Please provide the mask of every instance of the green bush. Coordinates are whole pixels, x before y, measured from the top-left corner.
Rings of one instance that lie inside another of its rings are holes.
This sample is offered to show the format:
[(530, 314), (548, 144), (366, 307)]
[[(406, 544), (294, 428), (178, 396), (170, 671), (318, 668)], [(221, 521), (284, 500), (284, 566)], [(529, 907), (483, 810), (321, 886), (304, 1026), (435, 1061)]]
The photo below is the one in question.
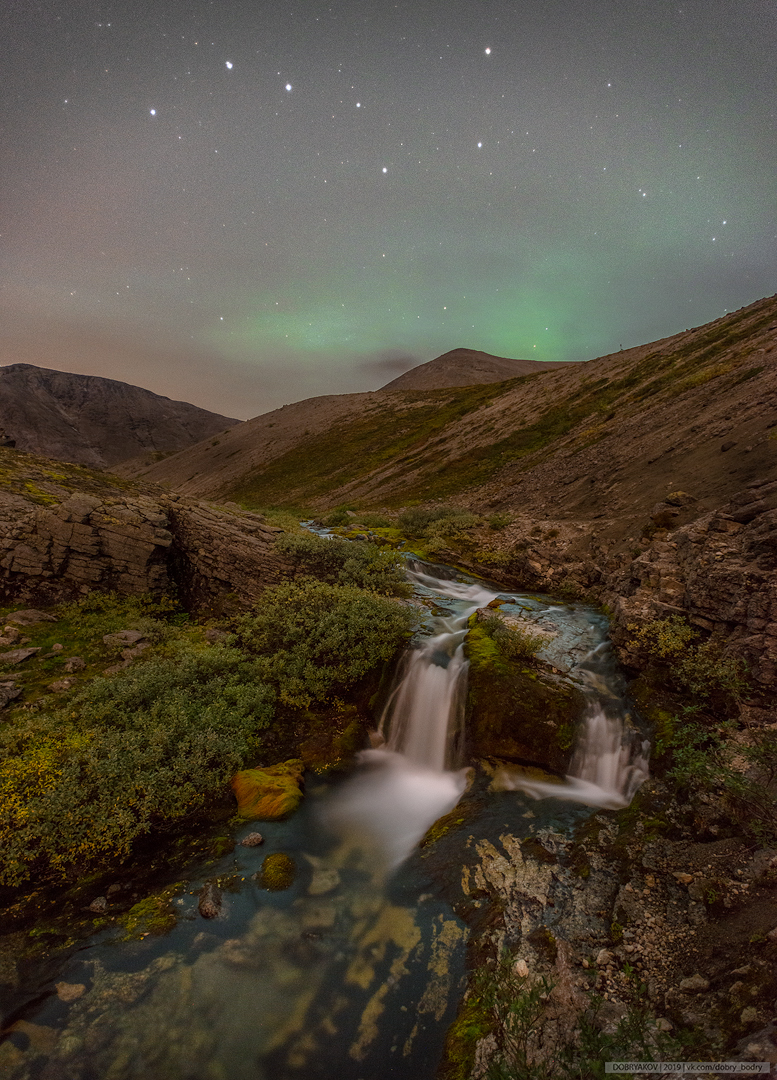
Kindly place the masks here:
[(408, 536), (416, 538), (433, 537), (437, 539), (458, 537), (474, 526), (478, 524), (480, 519), (470, 511), (457, 507), (438, 507), (430, 508), (414, 507), (402, 512), (398, 519), (399, 526)]
[(230, 776), (258, 751), (260, 733), (273, 718), (273, 692), (261, 683), (259, 665), (233, 649), (175, 643), (168, 656), (157, 656), (117, 676), (96, 679), (63, 708), (20, 717), (4, 727), (0, 741), (0, 883), (16, 886), (39, 872), (62, 876), (101, 860), (126, 856), (139, 835), (200, 814), (211, 800), (224, 792)]
[(293, 562), (296, 576), (313, 577), (332, 584), (350, 585), (385, 595), (409, 597), (412, 590), (405, 577), (403, 560), (395, 553), (364, 541), (351, 541), (338, 538), (326, 539), (310, 533), (280, 536), (276, 541), (277, 550)]
[(417, 620), (414, 611), (389, 599), (350, 585), (332, 584), (311, 579), (304, 579), (280, 585), (264, 593), (259, 608), (238, 620), (234, 641), (257, 659), (261, 677), (275, 687), (280, 701), (289, 706), (308, 708), (313, 702), (325, 703), (353, 687), (372, 671), (392, 658), (403, 643), (407, 641)]
[(680, 690), (691, 695), (699, 702), (707, 702), (717, 694), (737, 700), (748, 686), (746, 665), (742, 659), (724, 655), (722, 642), (714, 637), (698, 644), (699, 633), (689, 626), (682, 616), (674, 615), (664, 619), (651, 621), (640, 627), (629, 626), (633, 636), (629, 644), (667, 667), (670, 678)]
[(692, 791), (713, 792), (722, 795), (729, 809), (744, 831), (762, 845), (774, 843), (777, 838), (777, 794), (773, 788), (777, 776), (777, 734), (769, 730), (751, 732), (746, 741), (730, 740), (736, 729), (733, 723), (725, 723), (712, 730), (695, 721), (676, 718), (669, 733), (660, 746), (661, 753), (670, 754), (671, 768), (666, 776), (680, 787)]
[(529, 630), (508, 625), (498, 614), (494, 613), (482, 621), (480, 625), (485, 632), (496, 644), (499, 650), (507, 659), (524, 660), (532, 659), (546, 642), (546, 637), (538, 633), (534, 633)]

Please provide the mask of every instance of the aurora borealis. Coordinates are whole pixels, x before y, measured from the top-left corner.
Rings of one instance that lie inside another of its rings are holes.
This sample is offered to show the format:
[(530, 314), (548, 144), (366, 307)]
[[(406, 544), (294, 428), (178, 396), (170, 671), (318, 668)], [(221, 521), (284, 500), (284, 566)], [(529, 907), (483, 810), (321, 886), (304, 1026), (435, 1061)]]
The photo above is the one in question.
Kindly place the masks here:
[(0, 17), (3, 81), (0, 363), (25, 362), (120, 379), (241, 418), (314, 394), (374, 389), (406, 368), (458, 346), (541, 360), (586, 359), (698, 325), (775, 291), (777, 224), (776, 6), (767, 0), (589, 0), (426, 0), (419, 2), (268, 3), (263, 0), (127, 0), (123, 3), (9, 0)]

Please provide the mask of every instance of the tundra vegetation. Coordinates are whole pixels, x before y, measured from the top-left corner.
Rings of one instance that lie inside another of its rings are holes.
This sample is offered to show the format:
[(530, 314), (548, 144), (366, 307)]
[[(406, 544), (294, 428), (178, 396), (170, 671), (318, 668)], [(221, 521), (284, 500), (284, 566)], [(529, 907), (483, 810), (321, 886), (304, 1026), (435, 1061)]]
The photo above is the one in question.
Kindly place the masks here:
[[(237, 770), (262, 763), (265, 755), (291, 756), (301, 711), (334, 709), (344, 713), (372, 676), (375, 680), (410, 635), (417, 619), (414, 611), (387, 595), (406, 591), (395, 557), (370, 546), (290, 536), (284, 542), (305, 575), (266, 591), (259, 605), (216, 634), (214, 642), (173, 603), (96, 594), (52, 610), (55, 621), (29, 628), (29, 637), (42, 653), (7, 673), (25, 687), (24, 704), (13, 708), (0, 731), (0, 884), (10, 886), (49, 880), (66, 880), (130, 856), (139, 837), (165, 832), (203, 818), (229, 801), (229, 779)], [(126, 628), (137, 631), (146, 647), (126, 668), (116, 664), (117, 645), (103, 640)], [(77, 653), (83, 664), (67, 688), (52, 692), (50, 686), (65, 670), (66, 659)]]

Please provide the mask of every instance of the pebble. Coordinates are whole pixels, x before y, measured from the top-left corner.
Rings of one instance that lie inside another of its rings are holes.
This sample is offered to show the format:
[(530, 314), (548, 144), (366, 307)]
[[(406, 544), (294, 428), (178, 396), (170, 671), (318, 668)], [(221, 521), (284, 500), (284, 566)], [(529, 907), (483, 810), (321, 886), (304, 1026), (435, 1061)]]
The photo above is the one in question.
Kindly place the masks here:
[(108, 909), (108, 902), (106, 896), (99, 896), (90, 903), (88, 910), (96, 914), (102, 914)]
[(241, 846), (252, 847), (259, 846), (264, 842), (264, 838), (260, 832), (251, 832), (240, 841)]
[(601, 949), (597, 955), (595, 963), (599, 967), (605, 966), (612, 963), (613, 957), (611, 953), (606, 949)]
[(697, 973), (692, 976), (682, 979), (679, 985), (679, 990), (684, 993), (693, 992), (700, 992), (708, 990), (710, 985), (709, 980)]
[(514, 966), (514, 973), (520, 978), (526, 978), (529, 974), (529, 969), (525, 960), (521, 958), (517, 960)]

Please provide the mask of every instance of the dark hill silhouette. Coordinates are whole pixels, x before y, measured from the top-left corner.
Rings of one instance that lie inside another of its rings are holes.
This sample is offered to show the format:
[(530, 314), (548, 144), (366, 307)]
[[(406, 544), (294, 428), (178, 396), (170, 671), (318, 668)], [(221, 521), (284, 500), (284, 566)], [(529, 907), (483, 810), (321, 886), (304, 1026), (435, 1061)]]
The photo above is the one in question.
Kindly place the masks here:
[(63, 372), (22, 363), (0, 367), (0, 428), (18, 449), (92, 467), (106, 468), (147, 451), (165, 454), (177, 451), (224, 431), (240, 422), (183, 402), (174, 401), (138, 387), (111, 379)]

